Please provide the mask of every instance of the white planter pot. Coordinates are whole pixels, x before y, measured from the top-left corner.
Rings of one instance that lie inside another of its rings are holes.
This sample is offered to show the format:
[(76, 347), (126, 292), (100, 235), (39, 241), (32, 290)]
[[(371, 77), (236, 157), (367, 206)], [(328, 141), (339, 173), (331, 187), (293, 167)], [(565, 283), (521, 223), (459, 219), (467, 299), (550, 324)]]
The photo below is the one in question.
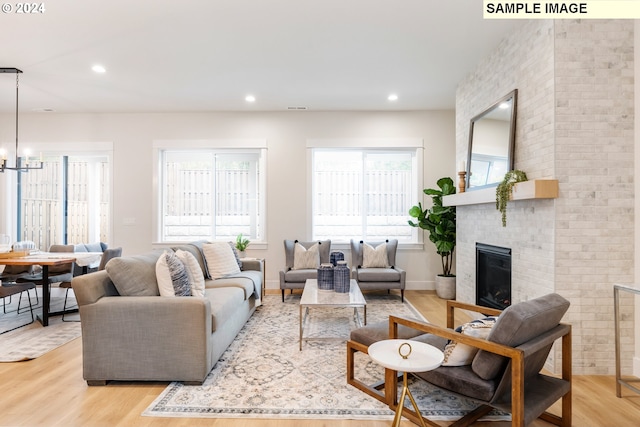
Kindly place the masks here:
[(437, 275), (435, 280), (436, 286), (436, 293), (439, 298), (451, 300), (455, 299), (456, 295), (456, 276), (445, 276)]

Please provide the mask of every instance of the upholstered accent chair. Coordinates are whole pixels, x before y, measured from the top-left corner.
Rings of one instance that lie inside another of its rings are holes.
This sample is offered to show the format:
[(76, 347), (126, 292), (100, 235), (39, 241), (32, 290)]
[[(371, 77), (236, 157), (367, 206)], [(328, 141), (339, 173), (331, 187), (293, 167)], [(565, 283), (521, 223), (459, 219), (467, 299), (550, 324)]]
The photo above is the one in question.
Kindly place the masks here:
[[(382, 290), (399, 289), (401, 293), (401, 298), (404, 302), (404, 294), (406, 278), (406, 272), (396, 266), (396, 255), (398, 243), (398, 239), (389, 239), (383, 242), (367, 242), (352, 239), (350, 243), (351, 249), (352, 269), (351, 278), (356, 280), (361, 290)], [(372, 261), (368, 260), (370, 248), (380, 248), (380, 244), (386, 244), (386, 262), (378, 262), (374, 254)], [(364, 247), (369, 244), (369, 248)]]
[[(284, 303), (285, 291), (288, 288), (292, 293), (294, 289), (303, 289), (307, 279), (317, 279), (317, 269), (321, 263), (330, 263), (330, 254), (331, 240), (301, 242), (297, 240), (284, 240), (285, 260), (285, 268), (279, 272), (280, 284), (282, 295), (282, 300)], [(301, 245), (306, 251), (313, 250), (318, 252), (318, 259), (312, 262), (309, 258), (306, 263), (296, 262), (295, 258), (296, 244)]]
[[(365, 384), (354, 377), (354, 354), (359, 351), (367, 354), (368, 345), (383, 339), (398, 338), (422, 341), (444, 350), (449, 340), (470, 346), (477, 351), (470, 364), (459, 366), (442, 366), (434, 370), (416, 374), (419, 378), (456, 394), (468, 397), (480, 402), (480, 406), (452, 424), (456, 426), (468, 426), (495, 408), (512, 414), (512, 427), (524, 427), (537, 418), (562, 427), (571, 427), (571, 401), (572, 378), (571, 326), (559, 322), (569, 307), (569, 302), (558, 294), (549, 294), (544, 296), (508, 307), (501, 314), (499, 310), (453, 301), (447, 301), (447, 329), (429, 323), (390, 316), (389, 321), (370, 325), (354, 330), (347, 344), (347, 382), (395, 409), (397, 405), (397, 372), (386, 369), (384, 383), (373, 385)], [(457, 332), (453, 329), (454, 308), (489, 315), (499, 315), (487, 338), (483, 339)], [(553, 345), (557, 340), (561, 340), (562, 357), (560, 378), (541, 373)], [(545, 411), (559, 399), (562, 399), (560, 416)], [(404, 414), (414, 422), (419, 422), (415, 412), (405, 407)]]

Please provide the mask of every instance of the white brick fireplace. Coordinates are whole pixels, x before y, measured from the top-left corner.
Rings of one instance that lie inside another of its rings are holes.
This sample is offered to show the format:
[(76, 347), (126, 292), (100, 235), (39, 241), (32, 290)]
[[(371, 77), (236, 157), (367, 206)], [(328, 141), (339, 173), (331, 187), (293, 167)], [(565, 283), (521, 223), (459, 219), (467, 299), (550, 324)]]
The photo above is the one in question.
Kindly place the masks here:
[[(508, 205), (506, 227), (502, 227), (499, 213), (492, 202), (457, 207), (457, 299), (475, 303), (475, 246), (477, 242), (512, 248), (512, 298), (514, 303), (556, 291), (571, 301), (571, 307), (564, 319), (573, 325), (573, 364), (575, 374), (614, 374), (614, 335), (612, 285), (616, 283), (633, 283), (634, 260), (634, 21), (558, 20), (533, 20), (526, 23), (507, 39), (458, 86), (456, 104), (457, 161), (467, 158), (469, 120), (513, 89), (518, 89), (518, 100), (515, 151), (515, 168), (525, 171), (530, 179), (553, 178), (559, 180), (559, 198), (515, 201)], [(623, 347), (623, 360), (628, 371), (633, 355), (633, 304), (623, 306), (625, 317), (622, 331), (628, 345)]]

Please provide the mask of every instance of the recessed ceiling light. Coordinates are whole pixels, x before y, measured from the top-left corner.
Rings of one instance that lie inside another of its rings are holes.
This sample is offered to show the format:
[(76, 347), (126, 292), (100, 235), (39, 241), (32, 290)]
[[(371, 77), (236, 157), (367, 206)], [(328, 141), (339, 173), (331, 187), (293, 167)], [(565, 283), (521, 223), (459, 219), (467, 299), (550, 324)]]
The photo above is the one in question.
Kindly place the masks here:
[(388, 100), (390, 101), (394, 101), (398, 100), (398, 95), (396, 94), (391, 94), (388, 96)]
[(511, 106), (510, 102), (504, 102), (499, 105), (500, 110), (501, 109), (506, 109), (510, 107)]
[(255, 96), (251, 95), (247, 95), (245, 98), (246, 101), (250, 103), (252, 103), (256, 101), (256, 100)]
[(104, 73), (106, 72), (106, 68), (104, 66), (97, 64), (93, 66), (92, 65), (92, 70), (97, 73)]

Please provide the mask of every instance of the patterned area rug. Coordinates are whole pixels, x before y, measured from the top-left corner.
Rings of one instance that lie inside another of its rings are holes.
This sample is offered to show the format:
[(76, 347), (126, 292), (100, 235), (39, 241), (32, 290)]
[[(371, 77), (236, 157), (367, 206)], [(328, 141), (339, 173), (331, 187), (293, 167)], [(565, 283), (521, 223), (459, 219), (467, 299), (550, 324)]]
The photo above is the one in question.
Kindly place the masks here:
[[(311, 337), (334, 337), (339, 339), (306, 341), (299, 351), (299, 296), (290, 296), (283, 304), (277, 296), (267, 296), (264, 305), (257, 310), (211, 372), (202, 386), (188, 386), (177, 382), (171, 383), (155, 401), (143, 412), (143, 416), (228, 418), (242, 417), (290, 419), (392, 419), (394, 414), (387, 406), (346, 383), (346, 341), (350, 328), (354, 328), (353, 309), (316, 308), (311, 310), (305, 335)], [(435, 420), (449, 420), (458, 418), (477, 406), (473, 401), (461, 398), (432, 387), (423, 381), (416, 381), (410, 387), (424, 415)], [(389, 314), (407, 317), (419, 317), (408, 304), (402, 304), (397, 296), (366, 294), (368, 324), (387, 319)], [(361, 353), (356, 361), (356, 378), (374, 382), (384, 377), (384, 370)], [(492, 414), (488, 419), (510, 419), (503, 414)]]
[[(37, 319), (32, 323), (1, 335), (0, 336), (0, 362), (11, 362), (26, 361), (39, 357), (56, 348), (72, 340), (81, 336), (81, 327), (79, 322), (62, 322), (60, 317), (52, 317), (48, 327), (44, 328)], [(18, 298), (14, 297), (11, 304), (7, 304), (7, 315), (0, 310), (0, 332), (2, 332), (27, 323), (31, 320), (31, 315), (28, 310), (20, 314), (15, 313)], [(51, 301), (52, 310), (61, 310), (65, 299), (53, 297)], [(34, 315), (41, 313), (41, 305), (36, 306), (35, 295), (31, 299), (34, 306)], [(79, 315), (75, 314), (66, 320), (79, 319)], [(75, 300), (70, 298), (68, 305), (75, 304)], [(22, 299), (21, 311), (25, 304), (25, 298)], [(40, 295), (39, 303), (42, 304), (42, 296)]]

